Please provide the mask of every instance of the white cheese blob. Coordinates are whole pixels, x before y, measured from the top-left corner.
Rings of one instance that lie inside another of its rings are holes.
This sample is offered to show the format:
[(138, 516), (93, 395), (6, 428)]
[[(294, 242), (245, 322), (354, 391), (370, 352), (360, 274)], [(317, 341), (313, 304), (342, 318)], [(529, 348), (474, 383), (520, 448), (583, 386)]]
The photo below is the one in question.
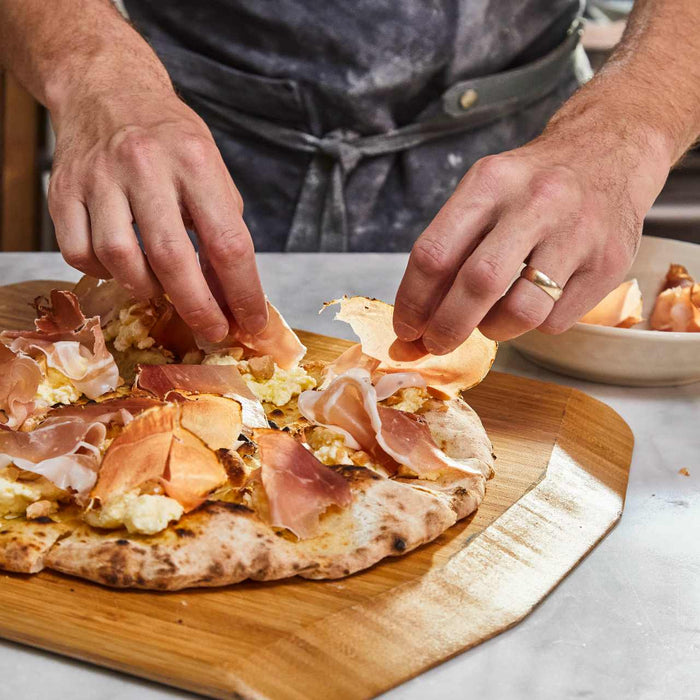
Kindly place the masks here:
[(129, 492), (116, 497), (104, 504), (98, 509), (87, 511), (84, 515), (85, 520), (90, 526), (108, 529), (115, 529), (123, 526), (131, 533), (150, 535), (155, 534), (165, 529), (170, 522), (179, 520), (184, 511), (182, 505), (174, 499), (160, 495), (140, 494)]

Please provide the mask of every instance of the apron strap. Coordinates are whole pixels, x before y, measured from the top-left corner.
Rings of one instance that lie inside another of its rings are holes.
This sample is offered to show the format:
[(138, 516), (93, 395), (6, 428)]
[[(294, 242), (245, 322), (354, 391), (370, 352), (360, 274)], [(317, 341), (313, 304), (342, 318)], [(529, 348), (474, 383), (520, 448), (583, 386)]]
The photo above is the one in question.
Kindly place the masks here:
[(512, 114), (535, 102), (556, 89), (565, 71), (572, 66), (579, 78), (587, 78), (582, 72), (580, 39), (583, 21), (576, 19), (561, 44), (543, 57), (522, 67), (496, 74), (454, 84), (442, 96), (444, 114), (376, 135), (362, 136), (349, 130), (336, 130), (320, 138), (316, 136), (247, 114), (197, 95), (197, 101), (204, 101), (207, 111), (222, 128), (233, 125), (278, 146), (313, 155), (305, 177), (285, 248), (286, 252), (345, 252), (348, 248), (348, 230), (344, 188), (346, 178), (363, 158), (397, 153), (444, 137), (476, 128)]

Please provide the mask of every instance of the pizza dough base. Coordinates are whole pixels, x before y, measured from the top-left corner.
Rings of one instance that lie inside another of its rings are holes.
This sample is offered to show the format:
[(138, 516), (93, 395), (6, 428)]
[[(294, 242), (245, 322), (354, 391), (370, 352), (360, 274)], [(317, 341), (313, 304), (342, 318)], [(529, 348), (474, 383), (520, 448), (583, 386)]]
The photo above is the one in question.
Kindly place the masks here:
[(228, 585), (248, 579), (263, 581), (298, 576), (316, 579), (331, 579), (346, 576), (370, 566), (388, 556), (398, 556), (434, 539), (460, 519), (474, 511), (483, 499), (486, 481), (492, 474), (493, 457), (489, 440), (476, 413), (460, 398), (447, 402), (447, 410), (434, 410), (423, 414), (436, 442), (448, 455), (480, 470), (478, 475), (459, 473), (433, 481), (405, 478), (388, 479), (368, 469), (354, 466), (332, 467), (349, 480), (353, 494), (353, 504), (345, 509), (332, 508), (321, 517), (321, 533), (304, 541), (276, 531), (243, 505), (210, 501), (155, 536), (128, 535), (124, 530), (101, 531), (81, 523), (73, 528), (63, 523), (38, 523), (19, 518), (6, 524), (7, 534), (0, 533), (0, 568), (32, 574), (44, 567), (113, 587), (167, 590)]

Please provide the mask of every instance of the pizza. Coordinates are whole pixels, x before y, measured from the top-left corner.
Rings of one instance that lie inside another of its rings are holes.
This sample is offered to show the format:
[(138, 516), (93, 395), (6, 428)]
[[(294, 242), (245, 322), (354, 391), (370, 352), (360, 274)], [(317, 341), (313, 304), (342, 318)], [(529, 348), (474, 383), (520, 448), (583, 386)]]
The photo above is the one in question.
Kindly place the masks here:
[(53, 290), (48, 298), (35, 299), (35, 329), (0, 332), (0, 569), (29, 574), (49, 569), (113, 587), (171, 590), (298, 577), (314, 579), (341, 578), (431, 541), (479, 506), (493, 469), (492, 446), (478, 417), (459, 394), (483, 379), (493, 362), (497, 345), (476, 331), (455, 351), (439, 358), (398, 340), (391, 329), (392, 306), (359, 296), (337, 300), (337, 318), (350, 324), (360, 341), (331, 362), (306, 361), (304, 345), (271, 304), (267, 329), (258, 336), (246, 335), (233, 321), (227, 339), (213, 345), (193, 335), (166, 297), (141, 302), (112, 282), (83, 278), (72, 291)]

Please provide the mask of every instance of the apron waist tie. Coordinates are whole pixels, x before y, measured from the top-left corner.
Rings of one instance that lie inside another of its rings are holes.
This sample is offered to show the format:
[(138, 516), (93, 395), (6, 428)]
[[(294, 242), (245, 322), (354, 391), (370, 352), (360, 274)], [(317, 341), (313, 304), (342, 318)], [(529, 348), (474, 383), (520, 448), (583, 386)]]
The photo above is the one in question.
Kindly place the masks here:
[[(222, 128), (232, 124), (273, 144), (313, 155), (305, 177), (285, 248), (286, 252), (344, 252), (348, 250), (348, 227), (344, 188), (347, 177), (363, 158), (397, 153), (431, 141), (479, 127), (514, 113), (545, 96), (557, 87), (566, 68), (572, 65), (582, 83), (589, 76), (585, 71), (580, 42), (582, 23), (578, 18), (570, 28), (564, 41), (544, 57), (526, 65), (509, 71), (457, 83), (443, 93), (442, 100), (445, 114), (379, 134), (363, 136), (349, 130), (339, 129), (319, 137), (241, 112), (207, 99), (206, 109)], [(183, 92), (189, 92), (185, 84)]]

